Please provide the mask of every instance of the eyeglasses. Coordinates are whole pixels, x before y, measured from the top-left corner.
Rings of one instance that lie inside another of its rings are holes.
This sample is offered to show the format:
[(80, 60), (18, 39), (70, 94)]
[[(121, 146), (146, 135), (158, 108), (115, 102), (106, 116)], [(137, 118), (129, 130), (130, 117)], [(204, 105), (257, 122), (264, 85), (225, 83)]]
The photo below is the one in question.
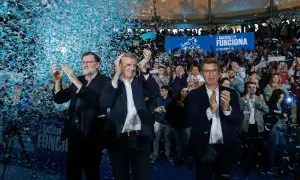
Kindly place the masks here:
[(256, 86), (248, 86), (248, 89), (256, 89)]
[(219, 72), (218, 69), (213, 69), (211, 70), (203, 70), (203, 73), (206, 74), (211, 74), (211, 73), (215, 75)]
[(92, 64), (93, 63), (97, 61), (82, 61), (81, 64)]

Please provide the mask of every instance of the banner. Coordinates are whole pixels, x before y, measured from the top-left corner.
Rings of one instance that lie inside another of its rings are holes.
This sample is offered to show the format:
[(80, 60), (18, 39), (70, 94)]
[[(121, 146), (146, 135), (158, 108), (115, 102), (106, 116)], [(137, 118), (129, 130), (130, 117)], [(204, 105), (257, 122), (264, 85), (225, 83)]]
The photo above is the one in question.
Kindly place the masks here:
[[(38, 121), (37, 124), (30, 128), (29, 127), (27, 132), (26, 128), (21, 127), (17, 129), (15, 127), (13, 130), (13, 134), (18, 134), (19, 132), (22, 138), (18, 140), (17, 136), (11, 138), (14, 138), (13, 149), (10, 153), (9, 164), (10, 165), (22, 166), (33, 170), (53, 174), (64, 174), (66, 170), (68, 140), (61, 141), (61, 136), (63, 128), (63, 120), (65, 117), (61, 115), (56, 115), (47, 119)], [(23, 144), (23, 149), (21, 145), (21, 144)]]
[(205, 36), (193, 36), (179, 37), (167, 36), (165, 40), (165, 51), (167, 52), (171, 52), (175, 49), (184, 49), (182, 50), (191, 49), (201, 49), (208, 52), (215, 51), (213, 52), (222, 51), (228, 51), (245, 49), (246, 50), (254, 50), (255, 42), (254, 34), (255, 33), (251, 32), (249, 33), (227, 34), (227, 35)]

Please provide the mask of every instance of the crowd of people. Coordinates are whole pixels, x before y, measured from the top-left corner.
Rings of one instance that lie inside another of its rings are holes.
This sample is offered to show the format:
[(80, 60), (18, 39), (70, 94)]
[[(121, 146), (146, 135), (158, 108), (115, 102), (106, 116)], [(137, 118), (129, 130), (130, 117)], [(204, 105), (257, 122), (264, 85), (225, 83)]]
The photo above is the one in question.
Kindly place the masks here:
[[(68, 116), (65, 122), (65, 129), (63, 136), (69, 140), (68, 147), (68, 179), (81, 179), (81, 173), (84, 169), (87, 179), (100, 179), (99, 168), (101, 158), (101, 149), (108, 148), (114, 178), (118, 180), (127, 179), (131, 168), (134, 179), (145, 180), (149, 178), (148, 174), (149, 162), (154, 163), (166, 159), (170, 164), (178, 166), (186, 163), (190, 167), (195, 167), (197, 179), (212, 179), (212, 172), (219, 179), (229, 178), (233, 168), (239, 166), (247, 174), (254, 169), (260, 176), (266, 173), (276, 175), (287, 166), (290, 171), (281, 171), (285, 173), (290, 172), (296, 173), (299, 156), (296, 146), (300, 139), (297, 135), (300, 114), (300, 54), (297, 48), (298, 40), (285, 41), (298, 38), (298, 31), (291, 31), (278, 35), (274, 29), (278, 28), (282, 29), (286, 25), (274, 26), (271, 21), (267, 21), (267, 26), (259, 29), (256, 33), (256, 46), (254, 51), (249, 50), (218, 52), (204, 52), (198, 49), (177, 49), (169, 53), (163, 51), (165, 33), (158, 34), (157, 39), (144, 42), (134, 38), (140, 34), (135, 33), (131, 41), (139, 41), (130, 49), (133, 53), (125, 53), (119, 56), (114, 63), (112, 76), (108, 77), (100, 73), (101, 63), (100, 58), (93, 52), (84, 53), (81, 60), (83, 76), (77, 76), (71, 67), (56, 65), (52, 65), (54, 87), (53, 98), (56, 103), (60, 104), (70, 101)], [(286, 56), (286, 61), (270, 61), (270, 57), (274, 56), (274, 52), (278, 55)], [(72, 84), (68, 87), (60, 84), (64, 73)], [(288, 153), (289, 160), (287, 164), (282, 165), (278, 159), (283, 160), (283, 153)], [(14, 101), (18, 101), (21, 91), (18, 84)], [(144, 59), (138, 63), (138, 57), (134, 53), (141, 55)], [(274, 28), (270, 32), (263, 28)]]
[[(255, 70), (255, 66), (251, 65), (246, 66), (239, 60), (231, 60), (221, 66), (220, 85), (233, 89), (240, 96), (240, 107), (243, 114), (244, 118), (239, 127), (239, 134), (242, 141), (242, 167), (244, 167), (246, 172), (249, 172), (249, 160), (256, 156), (254, 163), (261, 174), (267, 167), (271, 168), (275, 167), (275, 154), (277, 145), (289, 144), (289, 136), (292, 132), (288, 132), (288, 125), (299, 124), (299, 79), (300, 57), (296, 57), (292, 64), (287, 65), (278, 63), (279, 69), (270, 68), (268, 74), (259, 70)], [(161, 97), (156, 98), (154, 108), (155, 129), (156, 136), (152, 159), (152, 163), (156, 162), (158, 158), (157, 149), (162, 134), (164, 134), (165, 144), (165, 153), (169, 162), (173, 163), (173, 159), (170, 155), (170, 141), (171, 143), (170, 129), (173, 129), (176, 145), (176, 157), (177, 163), (183, 162), (184, 158), (189, 162), (187, 154), (183, 155), (187, 147), (191, 125), (185, 113), (187, 111), (184, 107), (184, 103), (188, 93), (202, 86), (205, 82), (200, 68), (196, 61), (188, 70), (186, 66), (179, 64), (175, 66), (166, 66), (155, 63), (152, 71), (150, 71), (161, 88)], [(264, 143), (269, 143), (269, 149), (263, 148)], [(266, 168), (265, 161), (270, 162)], [(164, 114), (165, 119), (161, 118)]]
[[(126, 53), (119, 56), (114, 63), (114, 73), (111, 79), (99, 74), (100, 62), (98, 56), (90, 52), (86, 53), (82, 56), (82, 65), (84, 76), (76, 77), (73, 70), (66, 65), (62, 65), (62, 71), (57, 71), (57, 65), (53, 65), (53, 75), (55, 82), (54, 98), (56, 103), (63, 103), (71, 100), (68, 116), (68, 121), (64, 122), (69, 141), (68, 158), (69, 163), (68, 176), (77, 179), (80, 175), (71, 172), (84, 170), (87, 177), (98, 178), (99, 172), (96, 167), (100, 164), (99, 148), (107, 148), (112, 166), (113, 176), (117, 179), (123, 179), (128, 176), (129, 167), (131, 167), (134, 179), (148, 179), (148, 162), (155, 163), (164, 159), (173, 165), (180, 165), (186, 163), (190, 167), (195, 167), (196, 179), (210, 179), (214, 176), (218, 179), (225, 179), (229, 178), (233, 168), (239, 164), (246, 175), (254, 169), (260, 176), (267, 173), (277, 176), (281, 173), (296, 172), (299, 153), (296, 148), (296, 144), (300, 142), (295, 135), (299, 122), (299, 92), (300, 70), (300, 58), (297, 54), (291, 64), (282, 63), (268, 64), (266, 73), (249, 62), (243, 62), (240, 54), (234, 58), (228, 58), (228, 62), (205, 57), (202, 61), (193, 61), (193, 64), (165, 64), (161, 62), (154, 62), (150, 67), (151, 51), (146, 49), (143, 52), (144, 58), (138, 65), (136, 55), (132, 53)], [(69, 88), (61, 88), (62, 73), (66, 73), (72, 84)], [(281, 165), (277, 157), (282, 160), (284, 152), (289, 154), (289, 163)], [(97, 157), (97, 161), (86, 161)], [(110, 109), (108, 114), (103, 108)], [(290, 171), (285, 171), (284, 167), (288, 167)], [(164, 151), (160, 146), (164, 144)], [(77, 157), (82, 157), (80, 162)]]
[[(272, 19), (266, 21), (265, 25), (259, 24), (258, 29), (255, 33), (255, 50), (250, 50), (218, 52), (204, 52), (196, 48), (176, 49), (170, 53), (163, 52), (163, 37), (167, 35), (176, 36), (192, 36), (199, 35), (197, 31), (188, 30), (182, 31), (177, 34), (167, 30), (157, 33), (158, 37), (154, 40), (147, 41), (145, 46), (153, 50), (154, 56), (150, 72), (153, 76), (160, 88), (160, 96), (153, 100), (149, 108), (153, 115), (155, 136), (153, 147), (153, 151), (150, 156), (151, 163), (155, 163), (161, 158), (159, 145), (164, 145), (164, 153), (168, 162), (176, 165), (185, 162), (190, 166), (193, 162), (188, 153), (188, 145), (191, 133), (192, 123), (188, 117), (190, 107), (186, 107), (187, 100), (190, 93), (206, 84), (201, 63), (213, 57), (220, 65), (221, 72), (219, 81), (220, 85), (232, 89), (238, 94), (240, 107), (243, 118), (237, 129), (241, 140), (241, 154), (239, 162), (246, 175), (254, 168), (260, 176), (267, 172), (277, 176), (279, 172), (277, 157), (287, 156), (292, 157), (295, 152), (295, 145), (300, 142), (297, 135), (300, 113), (299, 107), (300, 79), (299, 34), (299, 19), (277, 23)], [(202, 30), (200, 35), (233, 33), (233, 29), (222, 30), (217, 27), (210, 31)], [(246, 26), (246, 32), (255, 32), (255, 26)], [(271, 61), (272, 57), (284, 56), (284, 60)], [(296, 162), (292, 159), (288, 169), (294, 171), (296, 166), (290, 165)], [(163, 135), (164, 144), (160, 143)], [(282, 152), (290, 152), (288, 156)], [(173, 154), (172, 149), (176, 150)]]

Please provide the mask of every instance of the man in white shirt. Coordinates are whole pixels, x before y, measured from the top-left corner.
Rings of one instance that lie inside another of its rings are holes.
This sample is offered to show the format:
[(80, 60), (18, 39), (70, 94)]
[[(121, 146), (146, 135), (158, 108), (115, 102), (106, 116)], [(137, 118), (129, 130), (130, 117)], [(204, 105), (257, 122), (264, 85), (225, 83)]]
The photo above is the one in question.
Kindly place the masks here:
[(218, 81), (221, 75), (219, 66), (216, 60), (212, 59), (208, 59), (203, 61), (201, 72), (205, 81), (204, 85), (194, 90), (192, 90), (188, 96), (188, 118), (191, 123), (191, 127), (192, 127), (189, 144), (189, 148), (194, 157), (196, 166), (196, 180), (209, 179), (228, 179), (231, 168), (232, 165), (237, 158), (240, 151), (240, 146), (237, 129), (242, 119), (242, 115), (240, 109), (239, 101), (237, 93), (233, 90), (219, 85)]
[(136, 63), (137, 57), (131, 53), (126, 53), (119, 56), (115, 62), (115, 74), (111, 82), (108, 83), (104, 91), (105, 97), (102, 99), (104, 106), (111, 109), (111, 121), (113, 129), (115, 133), (115, 137), (111, 137), (112, 145), (108, 149), (113, 171), (114, 180), (125, 180), (130, 179), (129, 174), (129, 168), (131, 168), (134, 180), (149, 180), (149, 162), (150, 144), (153, 139), (154, 133), (153, 123), (147, 110), (145, 102), (145, 98), (153, 98), (159, 95), (159, 88), (154, 78), (147, 73), (146, 66), (151, 57), (151, 52), (148, 50), (144, 50), (144, 58), (140, 63), (140, 68), (142, 72), (143, 76), (136, 76), (137, 62)]
[(244, 117), (240, 128), (243, 139), (242, 153), (243, 155), (242, 162), (242, 166), (246, 174), (249, 174), (250, 166), (249, 168), (250, 162), (255, 162), (256, 164), (257, 171), (260, 173), (263, 163), (262, 149), (263, 143), (262, 134), (264, 131), (264, 119), (263, 115), (269, 112), (269, 108), (266, 103), (262, 94), (258, 96), (256, 95), (257, 87), (255, 82), (249, 82), (245, 84), (247, 88), (246, 93), (240, 100), (241, 110), (243, 111)]

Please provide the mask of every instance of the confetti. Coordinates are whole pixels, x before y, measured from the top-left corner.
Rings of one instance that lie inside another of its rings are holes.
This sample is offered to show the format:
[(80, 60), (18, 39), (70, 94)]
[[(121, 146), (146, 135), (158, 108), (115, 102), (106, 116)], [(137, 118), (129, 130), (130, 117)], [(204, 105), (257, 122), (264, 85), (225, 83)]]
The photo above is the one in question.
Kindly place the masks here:
[[(101, 70), (105, 75), (110, 75), (112, 61), (122, 52), (127, 51), (131, 45), (127, 42), (125, 37), (127, 28), (132, 20), (136, 18), (136, 12), (133, 7), (137, 6), (139, 2), (131, 2), (131, 0), (64, 0), (60, 1), (48, 0), (25, 0), (21, 1), (17, 0), (1, 0), (0, 15), (0, 119), (6, 121), (0, 121), (0, 133), (6, 134), (17, 133), (21, 132), (23, 142), (25, 145), (25, 150), (30, 151), (32, 145), (36, 140), (38, 126), (42, 123), (51, 120), (53, 124), (63, 122), (61, 114), (68, 108), (68, 104), (56, 105), (52, 98), (53, 83), (51, 81), (51, 64), (56, 63), (60, 66), (63, 64), (67, 64), (73, 68), (78, 76), (81, 74), (81, 56), (84, 52), (92, 51), (98, 54), (101, 58)], [(44, 164), (40, 165), (40, 159), (30, 158), (32, 164), (31, 168), (36, 167), (43, 167), (45, 171), (51, 172), (54, 168), (59, 166), (55, 160), (57, 157), (50, 155)], [(65, 78), (63, 84), (67, 86), (71, 83)], [(16, 153), (21, 154), (19, 149)], [(22, 159), (22, 155), (18, 155)]]

